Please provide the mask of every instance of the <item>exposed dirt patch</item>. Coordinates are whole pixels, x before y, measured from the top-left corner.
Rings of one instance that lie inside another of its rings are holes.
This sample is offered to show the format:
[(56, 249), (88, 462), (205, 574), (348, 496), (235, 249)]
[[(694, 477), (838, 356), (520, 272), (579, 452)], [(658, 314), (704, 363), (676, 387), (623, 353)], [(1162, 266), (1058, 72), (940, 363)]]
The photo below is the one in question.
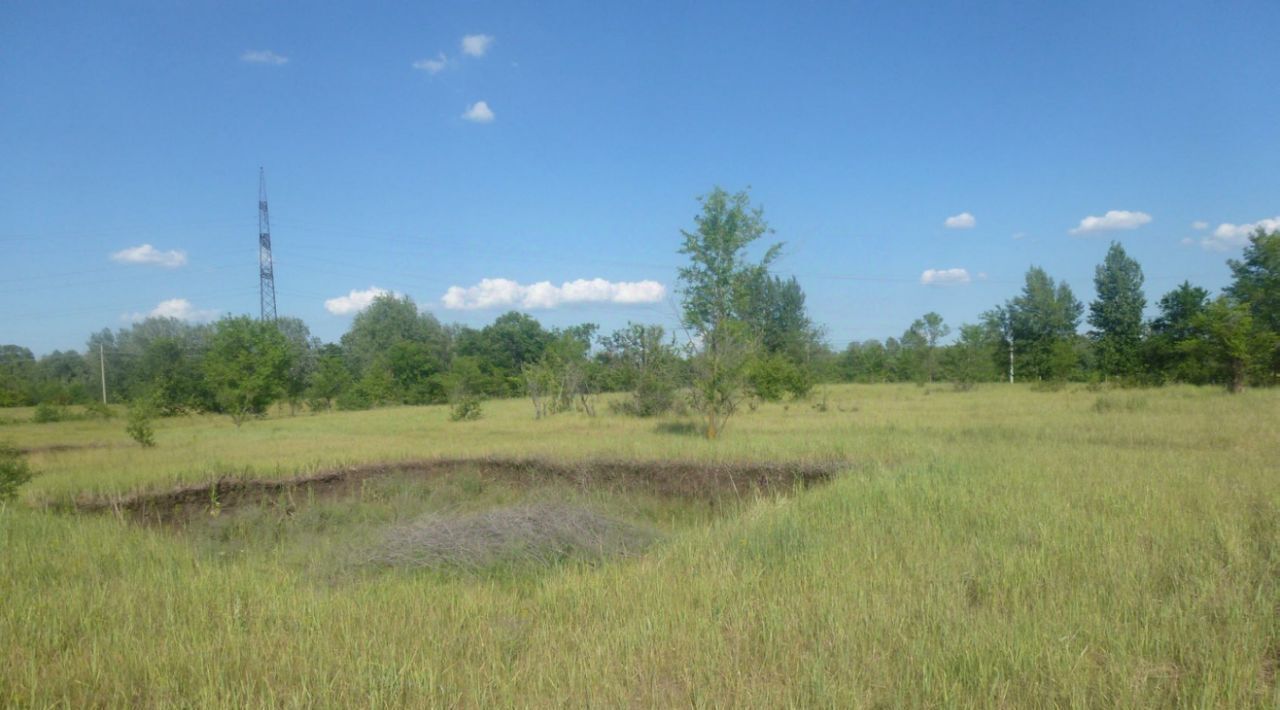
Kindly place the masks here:
[(842, 461), (720, 464), (672, 461), (590, 461), (565, 463), (534, 459), (485, 458), (481, 459), (436, 459), (351, 466), (293, 478), (273, 479), (223, 478), (213, 482), (181, 487), (165, 492), (77, 499), (71, 506), (55, 506), (85, 512), (115, 512), (141, 521), (164, 524), (182, 524), (187, 518), (216, 509), (225, 510), (248, 504), (277, 505), (285, 493), (303, 492), (311, 496), (352, 494), (367, 479), (392, 475), (439, 476), (466, 469), (508, 484), (566, 483), (586, 489), (639, 490), (657, 495), (709, 500), (760, 492), (784, 491), (826, 481), (850, 464)]

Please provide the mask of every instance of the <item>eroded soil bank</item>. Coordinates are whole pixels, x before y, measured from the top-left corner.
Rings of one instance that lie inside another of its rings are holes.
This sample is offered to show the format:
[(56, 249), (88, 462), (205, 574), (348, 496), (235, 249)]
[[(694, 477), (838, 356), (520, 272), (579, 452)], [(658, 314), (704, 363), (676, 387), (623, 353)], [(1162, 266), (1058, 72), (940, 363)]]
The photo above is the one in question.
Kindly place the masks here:
[(356, 493), (365, 480), (392, 475), (438, 476), (466, 470), (509, 484), (526, 485), (554, 482), (590, 489), (636, 490), (658, 495), (715, 501), (726, 496), (735, 497), (757, 493), (786, 491), (826, 481), (851, 464), (840, 461), (757, 463), (707, 463), (672, 461), (632, 461), (600, 460), (565, 463), (539, 459), (461, 458), (377, 463), (343, 467), (291, 478), (269, 479), (224, 478), (208, 483), (180, 487), (168, 491), (77, 499), (74, 504), (53, 507), (82, 512), (110, 512), (148, 523), (181, 525), (192, 516), (251, 504), (293, 506), (295, 497), (338, 496)]

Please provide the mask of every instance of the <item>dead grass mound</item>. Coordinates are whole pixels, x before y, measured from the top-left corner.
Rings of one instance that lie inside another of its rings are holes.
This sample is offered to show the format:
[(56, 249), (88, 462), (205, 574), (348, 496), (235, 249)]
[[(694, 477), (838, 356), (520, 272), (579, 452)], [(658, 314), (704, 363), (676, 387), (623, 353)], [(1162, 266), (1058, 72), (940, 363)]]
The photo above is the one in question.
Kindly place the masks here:
[(570, 559), (592, 561), (639, 554), (659, 538), (655, 531), (613, 518), (587, 508), (559, 503), (537, 503), (456, 516), (429, 515), (411, 524), (389, 530), (383, 544), (371, 553), (370, 562), (376, 565), (415, 568), (458, 568), (474, 572), (497, 565), (547, 565)]

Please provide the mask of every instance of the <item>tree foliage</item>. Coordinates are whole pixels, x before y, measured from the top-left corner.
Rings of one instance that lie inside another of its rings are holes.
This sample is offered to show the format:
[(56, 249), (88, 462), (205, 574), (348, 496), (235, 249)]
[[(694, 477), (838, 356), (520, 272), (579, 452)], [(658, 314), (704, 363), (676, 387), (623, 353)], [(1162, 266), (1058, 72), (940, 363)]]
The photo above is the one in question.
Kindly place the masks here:
[(779, 256), (780, 244), (768, 247), (759, 261), (752, 261), (746, 252), (754, 243), (770, 232), (761, 209), (752, 207), (748, 192), (731, 194), (716, 186), (711, 193), (701, 198), (702, 212), (696, 217), (694, 231), (682, 230), (683, 244), (680, 250), (690, 261), (678, 271), (684, 324), (693, 334), (693, 404), (703, 417), (704, 433), (708, 439), (716, 439), (742, 397), (747, 366), (758, 345), (758, 336), (751, 325), (752, 297), (768, 277), (768, 266)]
[(221, 412), (228, 414), (238, 427), (249, 417), (265, 414), (269, 406), (284, 394), (284, 384), (291, 364), (288, 341), (273, 322), (256, 321), (246, 316), (224, 318), (215, 324), (204, 361), (204, 375)]
[(1088, 322), (1094, 329), (1090, 334), (1096, 353), (1098, 368), (1105, 377), (1133, 378), (1139, 373), (1143, 331), (1143, 312), (1146, 306), (1146, 301), (1142, 288), (1144, 278), (1140, 264), (1128, 256), (1119, 242), (1112, 242), (1103, 263), (1096, 268), (1095, 281), (1097, 297), (1090, 305)]

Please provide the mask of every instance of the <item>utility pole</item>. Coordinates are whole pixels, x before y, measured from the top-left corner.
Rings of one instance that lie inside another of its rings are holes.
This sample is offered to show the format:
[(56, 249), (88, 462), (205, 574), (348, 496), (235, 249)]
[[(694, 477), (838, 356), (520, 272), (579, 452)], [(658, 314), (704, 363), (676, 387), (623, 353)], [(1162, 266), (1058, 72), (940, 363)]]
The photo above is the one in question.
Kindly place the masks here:
[(107, 403), (107, 391), (105, 373), (105, 360), (102, 342), (99, 344), (100, 364), (100, 372), (102, 395), (102, 402), (105, 406)]
[(275, 291), (268, 208), (265, 183), (265, 174), (264, 169), (260, 167), (259, 224), (260, 288), (260, 320), (269, 321), (276, 321), (276, 295)]

